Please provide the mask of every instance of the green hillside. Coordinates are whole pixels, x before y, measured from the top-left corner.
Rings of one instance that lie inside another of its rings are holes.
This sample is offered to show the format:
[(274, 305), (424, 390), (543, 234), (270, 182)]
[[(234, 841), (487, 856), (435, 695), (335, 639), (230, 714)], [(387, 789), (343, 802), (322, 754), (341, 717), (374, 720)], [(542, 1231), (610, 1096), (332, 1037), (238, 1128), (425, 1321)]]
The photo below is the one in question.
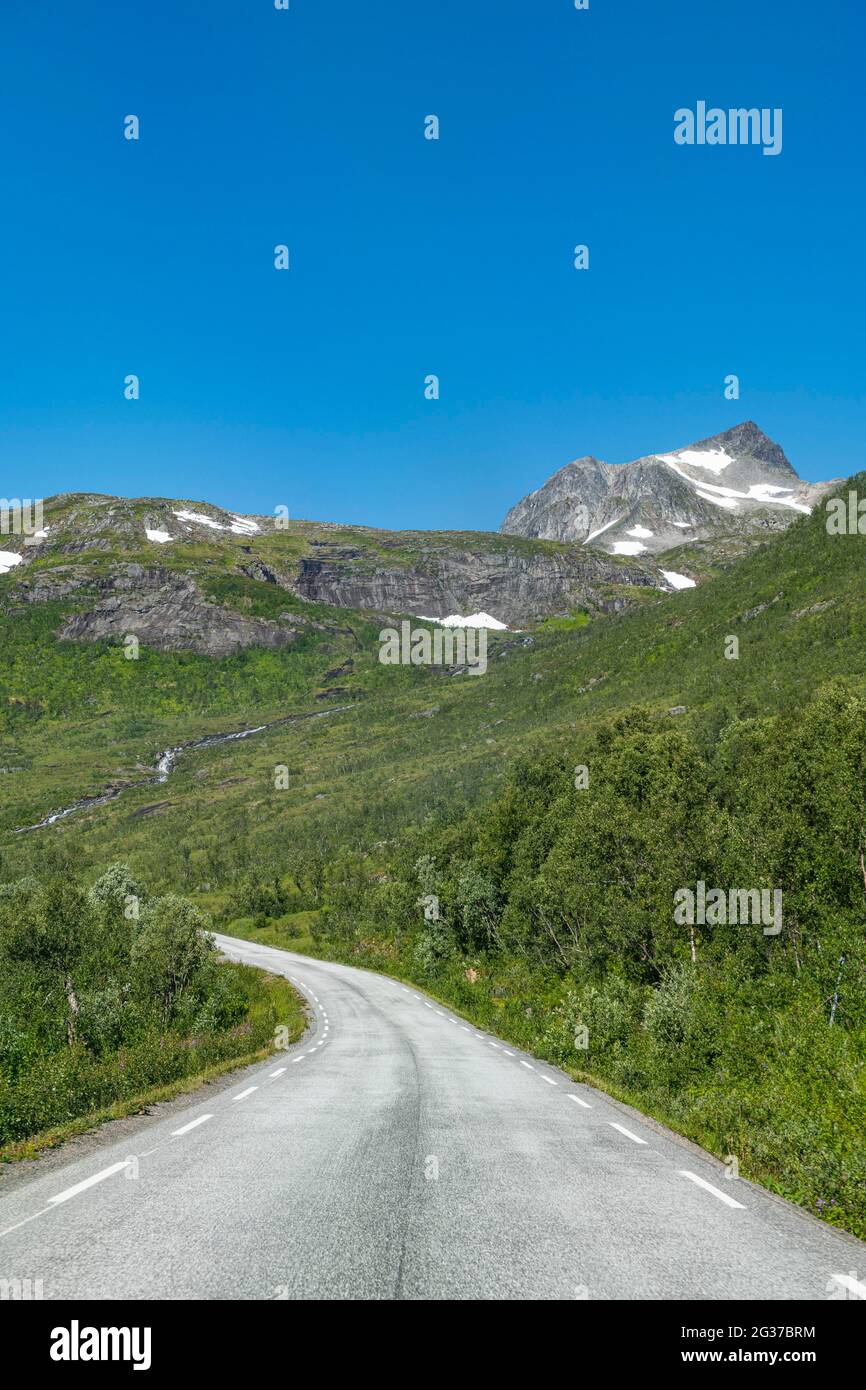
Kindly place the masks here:
[[(57, 643), (53, 636), (63, 604), (7, 607), (2, 619), (2, 878), (38, 873), (46, 842), (62, 846), (91, 879), (120, 858), (154, 891), (190, 893), (222, 928), (365, 963), (417, 979), (467, 1013), (655, 1114), (827, 1219), (863, 1233), (864, 1014), (863, 871), (866, 651), (864, 537), (829, 536), (820, 510), (696, 589), (665, 597), (651, 590), (628, 612), (491, 635), (485, 676), (380, 664), (374, 615), (313, 606), (215, 566), (209, 592), (229, 606), (288, 605), (304, 619), (294, 646), (222, 658), (144, 650), (134, 663), (114, 644)], [(689, 931), (673, 921), (673, 892), (698, 882), (729, 887), (783, 890), (785, 927), (776, 938), (751, 925)], [(162, 749), (200, 736), (315, 712), (239, 742), (186, 752), (164, 785), (138, 785), (104, 805), (24, 836), (13, 832), (82, 795), (143, 778)], [(418, 900), (431, 893), (440, 900), (440, 921), (426, 923)], [(588, 767), (589, 788), (573, 785), (577, 765)], [(590, 1047), (574, 1047), (584, 1026)]]
[[(362, 842), (367, 830), (381, 839), (413, 818), (495, 783), (540, 734), (575, 751), (607, 716), (638, 703), (664, 719), (667, 709), (686, 706), (679, 720), (708, 741), (730, 720), (798, 707), (819, 684), (840, 673), (859, 687), (865, 675), (863, 538), (828, 536), (818, 514), (804, 519), (732, 570), (695, 590), (649, 600), (635, 610), (557, 631), (554, 623), (528, 635), (491, 634), (488, 672), (483, 678), (452, 677), (430, 668), (381, 666), (377, 659), (380, 617), (304, 604), (286, 593), (225, 572), (212, 580), (224, 603), (292, 606), (306, 620), (296, 645), (279, 651), (251, 649), (220, 661), (190, 653), (142, 651), (138, 661), (126, 661), (119, 645), (53, 641), (63, 604), (27, 605), (2, 613), (0, 684), (4, 728), (0, 764), (10, 770), (0, 776), (0, 822), (7, 832), (114, 781), (135, 780), (165, 747), (205, 734), (348, 704), (349, 710), (266, 733), (244, 743), (188, 754), (163, 789), (135, 788), (115, 803), (53, 828), (98, 864), (119, 845), (147, 856), (158, 839), (160, 872), (174, 879), (182, 862), (205, 862), (210, 841), (222, 847), (241, 833), (231, 828), (251, 819), (255, 854), (279, 852), (288, 832), (293, 844)], [(6, 833), (3, 841), (10, 863), (28, 862), (39, 846)], [(290, 766), (289, 787), (275, 791), (274, 766)], [(726, 637), (739, 637), (739, 659), (725, 660)], [(141, 810), (158, 799), (162, 805), (142, 823)]]

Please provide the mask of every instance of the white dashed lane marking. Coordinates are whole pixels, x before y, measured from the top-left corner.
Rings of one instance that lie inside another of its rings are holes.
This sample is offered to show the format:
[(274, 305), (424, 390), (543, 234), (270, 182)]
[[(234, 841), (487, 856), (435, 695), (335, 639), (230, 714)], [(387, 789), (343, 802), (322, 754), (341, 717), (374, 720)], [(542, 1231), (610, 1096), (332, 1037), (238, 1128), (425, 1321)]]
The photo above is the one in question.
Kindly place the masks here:
[(127, 1159), (113, 1164), (97, 1173), (48, 1199), (49, 1203), (53, 1206), (64, 1202), (95, 1185), (107, 1179), (120, 1171), (129, 1167), (131, 1161)]
[(731, 1208), (741, 1209), (745, 1209), (743, 1205), (731, 1197), (727, 1194), (689, 1170), (677, 1170), (680, 1174), (699, 1186), (712, 1194)]
[(639, 1137), (625, 1127), (613, 1121), (609, 1121), (608, 1123), (626, 1137), (635, 1143), (641, 1145), (645, 1145), (647, 1141)]
[[(102, 1170), (48, 1199), (48, 1205), (0, 1234), (5, 1235), (39, 1216), (120, 1172), (127, 1169), (134, 1160), (125, 1159)], [(679, 1174), (718, 1199), (730, 1208), (744, 1210), (743, 1204), (690, 1170), (676, 1170)], [(866, 1283), (860, 1281), (852, 1274), (832, 1274), (833, 1280), (855, 1297), (866, 1300)], [(471, 1034), (473, 1030), (458, 1019), (444, 1013), (410, 990), (401, 986), (405, 992), (454, 1025)], [(300, 1054), (291, 1060), (293, 1064), (302, 1062), (305, 1056), (311, 1056), (326, 1043), (329, 1030), (328, 1014), (320, 1008), (324, 1036), (308, 1052)], [(214, 1114), (209, 1113), (199, 1116), (171, 1133), (173, 1138), (184, 1136), (213, 1118)], [(634, 1144), (646, 1146), (647, 1141), (615, 1121), (606, 1122)], [(516, 1056), (501, 1044), (493, 1041), (484, 1033), (476, 1031), (474, 1035), (512, 1060)], [(574, 1093), (566, 1093), (570, 1101), (584, 1109), (593, 1109), (592, 1105)], [(243, 1100), (259, 1088), (252, 1085), (230, 1098), (234, 1102)], [(540, 1078), (551, 1086), (559, 1086), (559, 1081), (539, 1070)], [(276, 1078), (286, 1073), (287, 1066), (281, 1066), (269, 1073), (269, 1077)], [(534, 1072), (537, 1067), (522, 1058), (517, 1058), (521, 1066)], [(290, 977), (293, 982), (306, 989), (304, 982), (295, 977)], [(310, 991), (312, 997), (318, 1005), (318, 997)]]
[[(731, 1208), (744, 1209), (742, 1204), (689, 1170), (678, 1170), (680, 1174), (712, 1194)], [(403, 991), (432, 1011), (469, 1034), (473, 1031), (469, 1026), (437, 1009), (420, 995), (401, 985)], [(834, 1279), (857, 1296), (866, 1298), (866, 1284), (859, 1283), (853, 1276), (833, 1275)], [(637, 1145), (647, 1146), (647, 1141), (616, 1121), (608, 1121), (609, 1125)], [(515, 1055), (501, 1044), (492, 1041), (484, 1033), (475, 1031), (475, 1037), (484, 1041), (493, 1049), (500, 1051), (511, 1060)], [(303, 1061), (305, 1055), (310, 1056), (325, 1043), (329, 1029), (326, 1012), (322, 1008), (321, 1019), (324, 1024), (324, 1037), (309, 1052), (294, 1059), (295, 1063)], [(592, 1105), (574, 1093), (568, 1093), (568, 1099), (583, 1109), (593, 1109)], [(557, 1080), (539, 1071), (540, 1078), (553, 1087), (560, 1085)], [(521, 1058), (517, 1058), (521, 1066), (531, 1071), (537, 1070), (534, 1065)], [(112, 1169), (87, 1181), (87, 1186), (116, 1170)], [(208, 1117), (203, 1118), (175, 1133), (182, 1134)], [(256, 1088), (252, 1087), (233, 1098), (239, 1100)], [(277, 1077), (287, 1068), (281, 1068), (270, 1074)], [(66, 1194), (60, 1194), (53, 1202), (66, 1199)], [(304, 987), (304, 982), (291, 976), (294, 982)], [(311, 997), (319, 1004), (319, 998), (310, 990)], [(70, 1189), (68, 1195), (73, 1195), (78, 1189)]]
[(833, 1274), (831, 1277), (843, 1287), (860, 1299), (866, 1299), (866, 1284), (856, 1279), (853, 1275)]
[(178, 1137), (186, 1134), (212, 1118), (213, 1114), (204, 1114), (183, 1126), (179, 1129), (172, 1132), (172, 1137)]

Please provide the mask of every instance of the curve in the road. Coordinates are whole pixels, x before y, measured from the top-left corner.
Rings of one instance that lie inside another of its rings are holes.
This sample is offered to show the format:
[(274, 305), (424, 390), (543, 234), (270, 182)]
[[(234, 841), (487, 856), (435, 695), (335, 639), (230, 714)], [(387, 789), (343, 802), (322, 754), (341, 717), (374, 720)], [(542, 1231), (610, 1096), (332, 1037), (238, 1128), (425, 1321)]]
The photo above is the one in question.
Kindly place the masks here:
[(41, 1279), (45, 1298), (676, 1299), (866, 1298), (864, 1246), (748, 1182), (728, 1180), (720, 1163), (616, 1102), (459, 1018), (417, 990), (381, 975), (218, 936), (224, 954), (293, 979), (310, 1003), (311, 1026), (301, 1044), (248, 1071), (242, 1083), (148, 1121), (135, 1145), (107, 1138), (102, 1152), (39, 1172), (0, 1203), (0, 1279)]

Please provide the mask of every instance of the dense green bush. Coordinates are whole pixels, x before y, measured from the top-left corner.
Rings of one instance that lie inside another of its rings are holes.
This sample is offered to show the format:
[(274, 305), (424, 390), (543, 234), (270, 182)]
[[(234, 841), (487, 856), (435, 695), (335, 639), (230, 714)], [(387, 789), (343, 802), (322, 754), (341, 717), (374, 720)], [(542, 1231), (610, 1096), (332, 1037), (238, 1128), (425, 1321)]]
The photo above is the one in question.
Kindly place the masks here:
[(124, 864), (113, 864), (86, 893), (67, 866), (58, 867), (40, 883), (31, 880), (5, 885), (0, 893), (0, 1145), (5, 1145), (188, 1077), (233, 1058), (251, 1054), (270, 1043), (277, 1021), (273, 1008), (263, 1004), (257, 972), (218, 961), (204, 916), (182, 897), (172, 894), (151, 899)]

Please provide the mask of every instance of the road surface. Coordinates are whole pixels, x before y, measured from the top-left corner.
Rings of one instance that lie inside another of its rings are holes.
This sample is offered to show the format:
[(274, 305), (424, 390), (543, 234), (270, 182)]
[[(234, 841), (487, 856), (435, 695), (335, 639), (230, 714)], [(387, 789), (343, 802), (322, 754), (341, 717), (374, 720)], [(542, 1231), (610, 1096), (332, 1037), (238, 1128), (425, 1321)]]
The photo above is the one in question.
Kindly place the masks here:
[(742, 1180), (729, 1180), (723, 1166), (591, 1089), (468, 1024), (416, 990), (374, 974), (219, 936), (226, 955), (289, 976), (310, 1002), (311, 1029), (298, 1045), (247, 1071), (227, 1089), (204, 1088), (180, 1111), (160, 1111), (123, 1140), (108, 1140), (62, 1164), (40, 1165), (0, 1200), (0, 1279), (41, 1280), (44, 1299), (772, 1299), (866, 1297), (866, 1248)]

